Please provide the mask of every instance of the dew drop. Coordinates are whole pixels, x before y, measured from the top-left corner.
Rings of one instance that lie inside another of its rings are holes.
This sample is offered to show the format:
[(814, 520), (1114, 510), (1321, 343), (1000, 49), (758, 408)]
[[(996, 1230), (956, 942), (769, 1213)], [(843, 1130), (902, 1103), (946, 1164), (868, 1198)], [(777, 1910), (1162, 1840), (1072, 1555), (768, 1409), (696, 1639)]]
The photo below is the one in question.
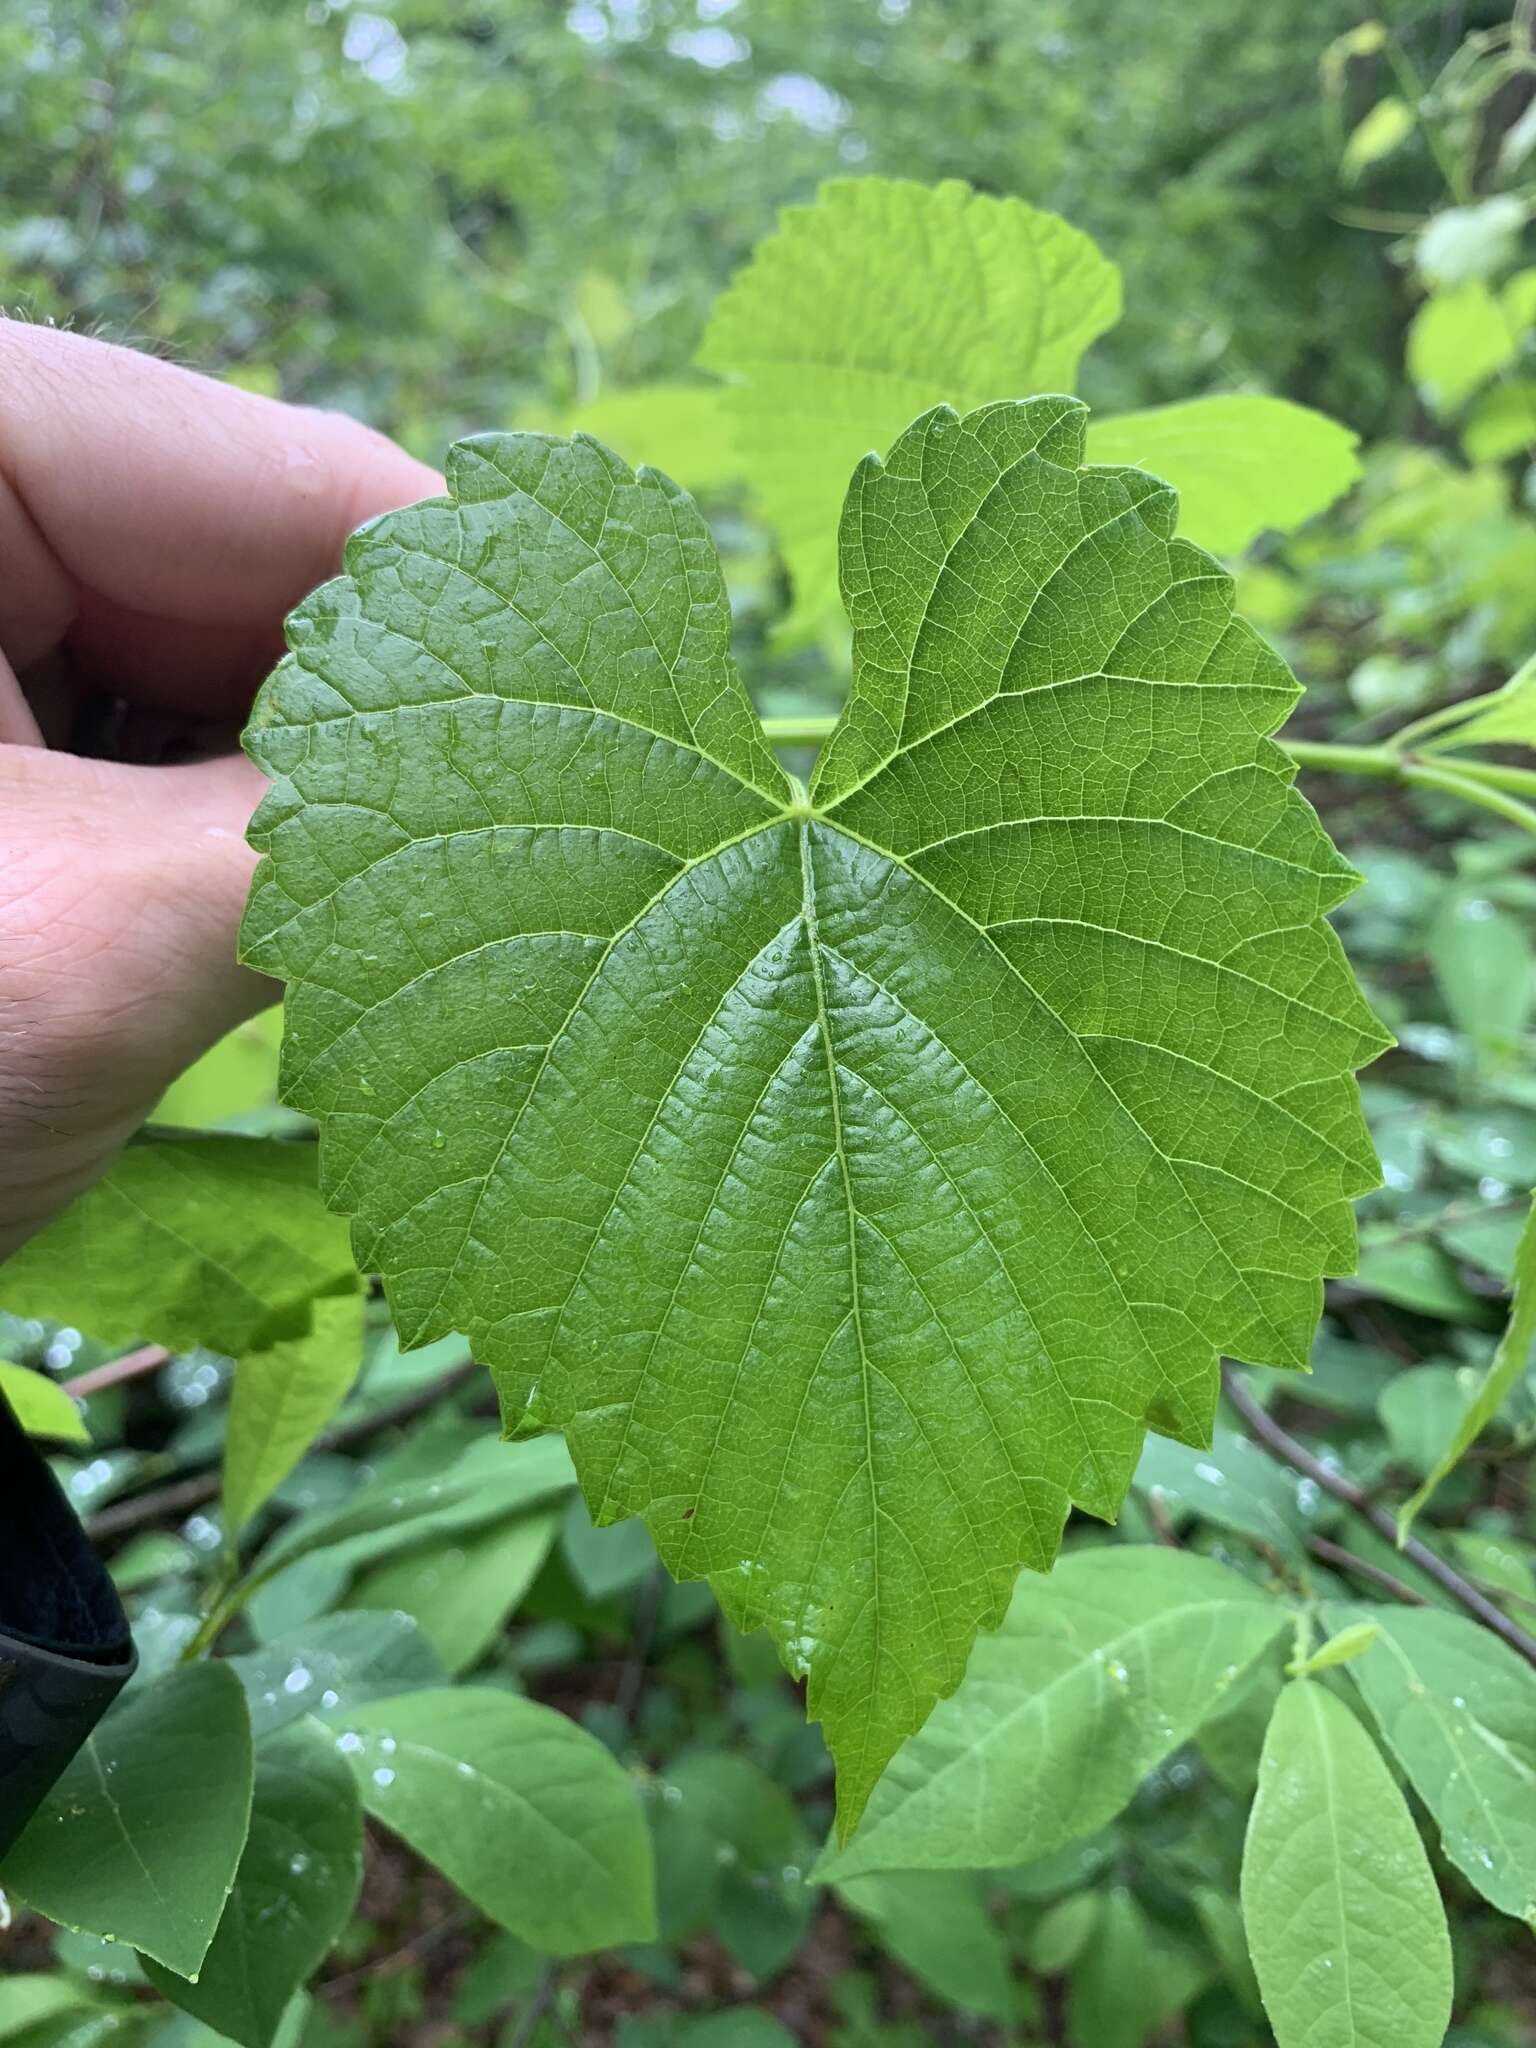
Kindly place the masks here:
[(374, 1784), (382, 1789), (387, 1788), (395, 1781), (395, 1771), (388, 1767), (381, 1766), (373, 1771), (372, 1776)]

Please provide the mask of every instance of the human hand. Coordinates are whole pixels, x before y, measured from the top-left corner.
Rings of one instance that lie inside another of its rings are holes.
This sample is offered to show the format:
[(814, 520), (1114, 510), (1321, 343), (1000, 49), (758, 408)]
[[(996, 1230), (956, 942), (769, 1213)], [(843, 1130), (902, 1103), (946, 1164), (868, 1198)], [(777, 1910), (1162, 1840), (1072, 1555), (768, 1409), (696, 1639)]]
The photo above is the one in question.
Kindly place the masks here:
[(256, 686), (281, 650), (281, 618), (297, 599), (339, 568), (344, 539), (361, 521), (442, 488), (435, 474), (350, 418), (258, 398), (128, 350), (44, 328), (0, 320), (0, 1258), (92, 1181), (147, 1114), (166, 1085), (221, 1034), (275, 997), (273, 986), (235, 964), (236, 931), (254, 859), (242, 834), (264, 784), (235, 743)]

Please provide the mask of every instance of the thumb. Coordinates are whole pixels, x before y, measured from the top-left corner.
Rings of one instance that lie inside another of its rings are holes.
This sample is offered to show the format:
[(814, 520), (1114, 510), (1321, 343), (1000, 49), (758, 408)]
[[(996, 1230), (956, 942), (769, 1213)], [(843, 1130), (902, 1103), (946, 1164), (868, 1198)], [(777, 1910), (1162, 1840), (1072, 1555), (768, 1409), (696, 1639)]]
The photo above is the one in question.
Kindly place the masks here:
[(170, 1081), (235, 1024), (275, 999), (278, 986), (236, 964), (238, 922), (256, 857), (244, 840), (245, 826), (266, 785), (255, 767), (237, 755), (169, 768), (102, 762), (21, 746), (0, 748), (0, 1257), (91, 1181), (143, 1120)]

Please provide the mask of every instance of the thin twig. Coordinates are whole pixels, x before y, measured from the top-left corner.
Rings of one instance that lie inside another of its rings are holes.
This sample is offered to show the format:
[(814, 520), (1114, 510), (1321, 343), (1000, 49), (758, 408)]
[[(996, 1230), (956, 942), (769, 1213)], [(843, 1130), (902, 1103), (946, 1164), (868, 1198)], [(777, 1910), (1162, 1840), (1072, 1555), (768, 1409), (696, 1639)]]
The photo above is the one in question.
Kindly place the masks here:
[(436, 1947), (454, 1933), (467, 1925), (474, 1916), (474, 1909), (466, 1904), (453, 1909), (437, 1921), (418, 1931), (399, 1947), (381, 1957), (375, 1958), (324, 1982), (318, 1987), (321, 1996), (329, 1999), (361, 1983), (396, 1975)]
[(1459, 1572), (1412, 1535), (1399, 1542), (1396, 1521), (1390, 1511), (1370, 1500), (1363, 1489), (1309, 1452), (1270, 1417), (1234, 1371), (1223, 1368), (1223, 1390), (1253, 1435), (1271, 1452), (1356, 1513), (1454, 1599), (1536, 1668), (1536, 1638), (1519, 1626)]
[(1181, 1548), (1181, 1542), (1168, 1513), (1166, 1503), (1153, 1491), (1146, 1496), (1145, 1505), (1158, 1543), (1166, 1547)]
[(630, 1732), (643, 1687), (649, 1657), (659, 1619), (668, 1576), (659, 1562), (648, 1573), (637, 1598), (631, 1642), (615, 1693), (614, 1705), (626, 1733)]
[(557, 1986), (557, 1964), (551, 1961), (544, 1968), (533, 1995), (508, 2043), (506, 2048), (527, 2048), (540, 2022), (548, 2011), (553, 2001)]
[(1366, 1580), (1405, 1604), (1420, 1606), (1427, 1604), (1425, 1597), (1388, 1571), (1322, 1536), (1310, 1536), (1307, 1550), (1321, 1561)]
[[(214, 1469), (111, 1505), (85, 1522), (86, 1535), (96, 1543), (167, 1517), (178, 1516), (216, 1496), (223, 1482), (220, 1470)], [(311, 1451), (332, 1451), (349, 1447), (395, 1425), (409, 1420), (441, 1399), (477, 1369), (472, 1361), (465, 1361), (426, 1387), (415, 1389), (372, 1413), (315, 1436)]]
[(157, 1371), (170, 1362), (172, 1354), (161, 1345), (145, 1345), (60, 1382), (71, 1398), (82, 1399), (118, 1384)]

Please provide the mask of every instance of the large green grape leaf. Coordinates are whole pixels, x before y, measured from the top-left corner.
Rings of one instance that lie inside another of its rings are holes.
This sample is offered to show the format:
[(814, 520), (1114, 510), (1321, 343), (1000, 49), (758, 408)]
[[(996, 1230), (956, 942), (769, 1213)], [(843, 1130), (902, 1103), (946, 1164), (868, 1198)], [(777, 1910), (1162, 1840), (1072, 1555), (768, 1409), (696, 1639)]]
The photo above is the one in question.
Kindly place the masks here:
[[(791, 207), (716, 303), (699, 362), (730, 381), (725, 394), (658, 392), (658, 428), (683, 460), (695, 464), (715, 422), (729, 430), (740, 466), (778, 537), (794, 593), (793, 633), (837, 619), (836, 513), (852, 466), (868, 451), (885, 449), (916, 412), (943, 402), (965, 411), (997, 399), (1073, 389), (1082, 353), (1120, 316), (1120, 276), (1089, 238), (1057, 216), (950, 181), (937, 185), (870, 177), (825, 184), (811, 206)], [(1333, 502), (1359, 474), (1353, 433), (1315, 411), (1271, 396), (1224, 394), (1093, 421), (1086, 450), (1091, 461), (1136, 464), (1168, 480), (1180, 493), (1180, 531), (1200, 545), (1236, 555), (1267, 527), (1289, 531)], [(636, 416), (626, 410), (611, 421), (622, 448)], [(717, 465), (679, 471), (689, 485), (710, 481)]]
[(850, 471), (867, 450), (885, 450), (911, 418), (939, 402), (964, 410), (993, 399), (1072, 389), (1082, 353), (1120, 317), (1121, 276), (1084, 233), (1018, 199), (980, 195), (959, 180), (928, 186), (909, 180), (862, 178), (824, 183), (814, 205), (790, 207), (715, 305), (699, 357), (702, 365), (734, 381), (718, 405), (789, 569), (797, 621), (806, 627), (840, 615), (834, 535)]
[(806, 796), (775, 763), (728, 657), (728, 604), (704, 525), (677, 487), (585, 440), (485, 436), (449, 453), (450, 496), (375, 521), (290, 624), (292, 651), (263, 691), (246, 744), (275, 781), (252, 830), (264, 853), (244, 931), (247, 958), (289, 981), (284, 1092), (320, 1120), (325, 1193), (353, 1215), (360, 1258), (382, 1269), (404, 1342), (460, 1330), (497, 1373), (508, 1422), (562, 1425), (598, 1522), (644, 1513), (673, 1573), (710, 1578), (734, 1620), (770, 1628), (837, 1752), (845, 1830), (897, 1745), (959, 1679), (976, 1631), (1001, 1619), (1020, 1562), (1047, 1567), (1071, 1502), (1112, 1517), (1132, 1476), (1147, 1421), (1186, 1442), (1209, 1440), (1219, 1347), (1256, 1363), (1304, 1365), (1327, 1273), (1354, 1262), (1351, 1197), (1376, 1177), (1351, 1070), (1384, 1044), (1323, 916), (1354, 884), (1267, 736), (1297, 694), (1285, 667), (1231, 611), (1231, 579), (1173, 532), (1173, 493), (1137, 471), (1081, 469), (1083, 407), (1057, 397), (925, 416), (853, 479), (841, 546), (856, 658), (851, 700)]

